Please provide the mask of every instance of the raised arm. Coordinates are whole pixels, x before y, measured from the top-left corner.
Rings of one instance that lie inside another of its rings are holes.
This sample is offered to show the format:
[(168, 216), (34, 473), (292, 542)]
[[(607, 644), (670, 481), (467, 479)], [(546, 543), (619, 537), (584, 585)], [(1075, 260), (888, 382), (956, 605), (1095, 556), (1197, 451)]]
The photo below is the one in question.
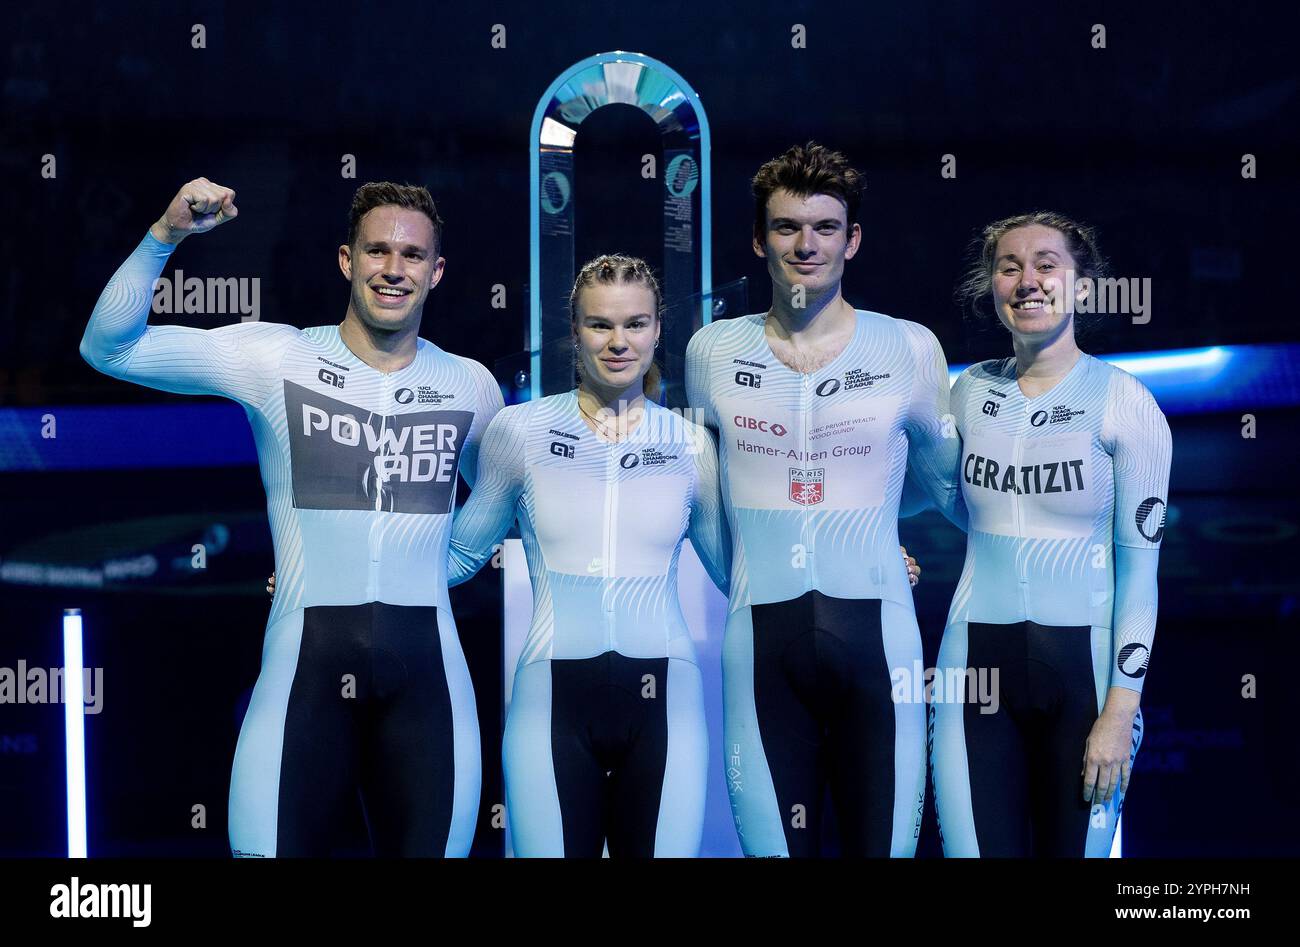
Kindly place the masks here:
[(448, 586), (453, 587), (471, 578), (493, 555), (494, 547), (503, 540), (515, 518), (518, 500), (523, 489), (527, 404), (499, 411), (488, 425), (477, 451), (477, 481), (466, 504), (455, 515), (448, 550)]
[(232, 325), (210, 330), (178, 326), (148, 326), (154, 284), (175, 247), (189, 234), (205, 232), (237, 215), (233, 191), (200, 178), (182, 187), (165, 212), (109, 281), (94, 308), (79, 349), (86, 362), (105, 374), (162, 390), (185, 394), (221, 394), (250, 404), (259, 403), (272, 383), (275, 364), (298, 331), (290, 326), (255, 323)]

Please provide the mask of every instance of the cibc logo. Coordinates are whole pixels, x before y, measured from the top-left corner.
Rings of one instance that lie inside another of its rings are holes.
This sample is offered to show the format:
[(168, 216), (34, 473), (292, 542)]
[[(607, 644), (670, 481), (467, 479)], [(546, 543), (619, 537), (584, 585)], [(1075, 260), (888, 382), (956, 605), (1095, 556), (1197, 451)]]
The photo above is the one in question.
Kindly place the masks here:
[(761, 374), (745, 371), (737, 371), (735, 374), (735, 382), (740, 385), (756, 388), (761, 387)]
[(322, 382), (337, 388), (343, 388), (345, 384), (345, 379), (338, 374), (327, 369), (321, 369), (318, 373), (318, 379)]
[(572, 459), (575, 455), (575, 451), (573, 446), (559, 441), (555, 441), (550, 443), (550, 454), (568, 459)]
[(771, 434), (778, 437), (784, 436), (787, 432), (787, 428), (778, 422), (772, 422), (742, 415), (735, 415), (732, 421), (739, 427)]

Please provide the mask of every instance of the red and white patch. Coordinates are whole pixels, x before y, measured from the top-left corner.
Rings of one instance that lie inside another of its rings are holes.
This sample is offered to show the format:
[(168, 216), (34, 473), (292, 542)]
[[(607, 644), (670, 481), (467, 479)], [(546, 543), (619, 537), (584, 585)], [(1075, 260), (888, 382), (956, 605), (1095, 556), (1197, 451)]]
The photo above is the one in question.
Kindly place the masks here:
[(789, 468), (790, 479), (789, 486), (789, 499), (798, 504), (804, 506), (812, 505), (821, 503), (824, 498), (824, 478), (825, 468), (807, 470), (796, 468)]

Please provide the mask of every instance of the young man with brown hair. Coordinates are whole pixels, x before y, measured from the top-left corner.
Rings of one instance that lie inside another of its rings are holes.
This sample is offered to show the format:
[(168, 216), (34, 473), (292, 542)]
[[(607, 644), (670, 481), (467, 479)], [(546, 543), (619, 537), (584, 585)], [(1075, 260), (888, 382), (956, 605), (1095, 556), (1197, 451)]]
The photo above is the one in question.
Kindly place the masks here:
[(689, 341), (686, 363), (688, 400), (719, 437), (721, 477), (733, 546), (731, 593), (723, 651), (724, 757), (735, 824), (747, 856), (818, 855), (824, 793), (831, 789), (843, 855), (913, 856), (924, 798), (926, 706), (907, 681), (923, 663), (906, 567), (898, 552), (897, 517), (907, 470), (946, 516), (962, 519), (955, 476), (959, 446), (947, 416), (949, 387), (945, 357), (932, 332), (918, 324), (854, 308), (840, 294), (844, 266), (859, 250), (860, 179), (842, 154), (811, 142), (766, 163), (754, 178), (754, 252), (766, 262), (773, 289), (770, 311), (709, 324)]

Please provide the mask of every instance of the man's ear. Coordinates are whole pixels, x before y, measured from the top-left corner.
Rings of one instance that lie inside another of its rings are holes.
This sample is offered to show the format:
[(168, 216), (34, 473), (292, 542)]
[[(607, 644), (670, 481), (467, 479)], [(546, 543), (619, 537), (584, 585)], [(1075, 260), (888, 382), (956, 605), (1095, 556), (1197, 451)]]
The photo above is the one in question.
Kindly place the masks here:
[(851, 225), (849, 232), (849, 237), (846, 248), (845, 259), (852, 259), (860, 247), (862, 231), (860, 225), (856, 222)]

